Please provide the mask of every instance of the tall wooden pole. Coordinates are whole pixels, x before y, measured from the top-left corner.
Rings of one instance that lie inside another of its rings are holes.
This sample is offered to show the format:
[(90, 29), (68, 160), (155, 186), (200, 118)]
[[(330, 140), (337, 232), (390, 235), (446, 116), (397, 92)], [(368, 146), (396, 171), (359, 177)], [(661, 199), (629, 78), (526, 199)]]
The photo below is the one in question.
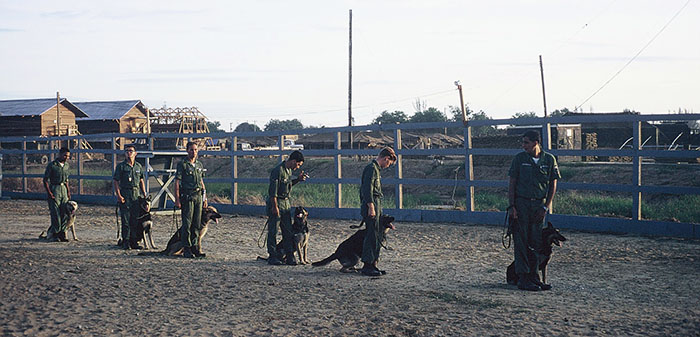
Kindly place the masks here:
[[(61, 136), (60, 125), (60, 94), (57, 90), (56, 99), (56, 103), (57, 101), (56, 108), (57, 117), (56, 122), (56, 134), (57, 136)], [(61, 142), (62, 141), (58, 140), (58, 148), (62, 147), (61, 146)]]
[(467, 123), (467, 116), (463, 99), (463, 95), (462, 88), (460, 81), (456, 81), (454, 82), (458, 89), (460, 98), (461, 109), (463, 121), (463, 124), (466, 125)]
[(546, 103), (545, 86), (543, 70), (542, 56), (540, 54), (539, 56), (539, 60), (541, 75), (542, 93), (543, 97), (544, 111), (544, 117), (547, 117), (547, 107)]
[[(349, 62), (348, 85), (348, 126), (352, 126), (352, 65), (352, 8), (349, 11)], [(352, 132), (348, 132), (348, 140), (349, 148), (352, 149), (353, 147), (353, 137)]]

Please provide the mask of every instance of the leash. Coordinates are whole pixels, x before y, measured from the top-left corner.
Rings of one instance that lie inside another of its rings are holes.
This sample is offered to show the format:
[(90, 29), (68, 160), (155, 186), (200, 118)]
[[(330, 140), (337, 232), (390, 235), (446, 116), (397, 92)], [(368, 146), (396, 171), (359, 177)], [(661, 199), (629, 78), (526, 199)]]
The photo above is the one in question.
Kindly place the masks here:
[(502, 240), (502, 244), (505, 249), (509, 249), (511, 245), (512, 241), (512, 231), (511, 220), (512, 220), (509, 216), (509, 210), (515, 206), (509, 206), (506, 210), (506, 212), (503, 229), (502, 230), (502, 234), (501, 238)]
[(173, 217), (172, 226), (171, 228), (173, 233), (174, 233), (179, 229), (177, 217), (176, 210), (177, 209), (173, 208), (173, 212), (172, 213)]
[(268, 226), (269, 218), (267, 221), (266, 219), (264, 226), (263, 224), (262, 230), (259, 237), (257, 241), (257, 244), (259, 248), (264, 248), (267, 244), (267, 240), (263, 240), (261, 245), (261, 240), (263, 237), (264, 233), (265, 233)]

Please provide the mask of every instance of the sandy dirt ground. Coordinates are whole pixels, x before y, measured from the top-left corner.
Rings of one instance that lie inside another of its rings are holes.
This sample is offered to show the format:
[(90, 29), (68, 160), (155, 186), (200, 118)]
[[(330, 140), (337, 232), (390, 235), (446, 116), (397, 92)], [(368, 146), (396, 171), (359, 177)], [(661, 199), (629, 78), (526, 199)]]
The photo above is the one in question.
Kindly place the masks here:
[[(386, 276), (375, 278), (340, 273), (337, 261), (325, 267), (297, 266), (269, 266), (255, 257), (267, 254), (256, 243), (265, 220), (260, 217), (226, 215), (218, 225), (212, 225), (203, 245), (208, 258), (192, 260), (177, 257), (139, 256), (137, 252), (117, 249), (114, 207), (80, 205), (76, 227), (80, 241), (49, 243), (38, 240), (38, 234), (48, 226), (49, 218), (45, 201), (1, 200), (0, 205), (0, 311), (2, 336), (108, 335), (251, 336), (493, 336), (511, 335), (600, 336), (697, 336), (700, 332), (700, 245), (698, 241), (562, 231), (569, 241), (555, 252), (548, 272), (553, 291), (527, 293), (505, 283), (505, 269), (512, 259), (512, 251), (502, 248), (499, 227), (426, 223), (396, 223), (397, 229), (389, 234), (390, 251), (383, 251), (380, 266), (389, 272)], [(340, 242), (352, 234), (351, 221), (315, 220), (311, 213), (309, 258), (317, 261), (332, 253)], [(174, 230), (172, 216), (157, 216), (155, 234), (156, 243), (163, 247)]]

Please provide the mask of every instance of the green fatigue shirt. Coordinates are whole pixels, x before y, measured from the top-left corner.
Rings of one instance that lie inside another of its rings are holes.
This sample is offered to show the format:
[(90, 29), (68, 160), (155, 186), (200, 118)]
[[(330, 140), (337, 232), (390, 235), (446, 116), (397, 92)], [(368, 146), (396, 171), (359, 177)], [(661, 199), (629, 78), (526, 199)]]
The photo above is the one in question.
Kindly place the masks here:
[(542, 151), (539, 160), (536, 164), (532, 156), (526, 152), (522, 152), (516, 155), (512, 162), (509, 172), (509, 176), (516, 179), (515, 193), (516, 197), (520, 197), (532, 199), (546, 199), (550, 183), (554, 180), (561, 178), (560, 172), (555, 157), (549, 153)]
[(196, 160), (193, 164), (186, 158), (176, 165), (177, 166), (175, 179), (180, 180), (180, 194), (188, 194), (196, 191), (200, 191), (202, 187), (202, 183), (204, 175), (204, 168), (200, 161)]
[[(375, 199), (383, 197), (380, 179), (381, 181), (380, 169), (379, 165), (375, 159), (369, 164), (367, 165), (363, 171), (362, 175), (360, 193), (360, 200), (362, 205), (372, 202), (375, 202)], [(376, 212), (381, 211), (377, 209)]]
[(127, 190), (132, 189), (139, 190), (140, 186), (140, 180), (145, 178), (144, 177), (143, 169), (140, 163), (134, 162), (133, 166), (129, 165), (126, 160), (125, 160), (117, 165), (113, 175), (113, 179), (119, 182), (119, 186), (120, 190)]
[(48, 181), (50, 185), (63, 185), (67, 180), (69, 175), (68, 170), (69, 167), (67, 162), (61, 165), (57, 159), (47, 165), (44, 175), (44, 179)]
[(269, 199), (273, 198), (284, 199), (288, 198), (292, 188), (292, 181), (291, 177), (292, 171), (285, 166), (286, 161), (284, 161), (273, 168), (270, 174), (270, 179), (269, 183), (268, 196)]

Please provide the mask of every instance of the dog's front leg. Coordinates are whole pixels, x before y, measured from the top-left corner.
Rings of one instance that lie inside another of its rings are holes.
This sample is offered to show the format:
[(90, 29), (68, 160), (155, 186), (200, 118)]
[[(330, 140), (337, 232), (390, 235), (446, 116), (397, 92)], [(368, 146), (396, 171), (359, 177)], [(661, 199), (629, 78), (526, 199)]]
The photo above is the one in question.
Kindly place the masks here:
[(547, 269), (546, 265), (541, 269), (542, 277), (542, 283), (546, 284), (546, 267)]
[(74, 223), (71, 227), (71, 231), (74, 241), (79, 241), (79, 240), (76, 235), (75, 226), (75, 225)]
[(147, 233), (151, 246), (151, 248), (156, 249), (157, 249), (157, 248), (154, 243), (152, 236), (152, 234), (149, 230), (149, 233)]
[(143, 242), (144, 250), (149, 250), (149, 247), (148, 242), (146, 236), (148, 234), (144, 233), (143, 236), (143, 240), (142, 238)]

